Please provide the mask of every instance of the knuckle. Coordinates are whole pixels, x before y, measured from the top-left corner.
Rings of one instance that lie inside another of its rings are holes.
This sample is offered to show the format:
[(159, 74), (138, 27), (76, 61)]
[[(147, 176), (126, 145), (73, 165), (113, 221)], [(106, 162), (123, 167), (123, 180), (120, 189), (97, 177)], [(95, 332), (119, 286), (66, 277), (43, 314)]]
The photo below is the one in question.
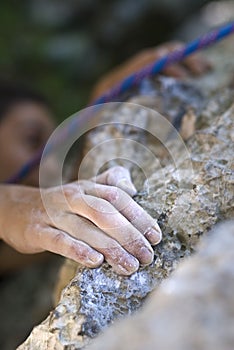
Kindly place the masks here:
[(81, 184), (71, 184), (71, 185), (63, 187), (63, 194), (64, 196), (69, 202), (73, 200), (78, 200), (76, 199), (82, 197), (83, 192), (84, 194), (83, 187), (85, 185)]
[(113, 206), (104, 198), (92, 198), (88, 203), (89, 208), (92, 210), (92, 215), (93, 217), (97, 217), (101, 219), (106, 219), (108, 214), (111, 213), (113, 213)]
[(75, 190), (75, 186), (72, 184), (67, 185), (63, 186), (62, 191), (63, 189), (63, 195), (64, 193), (65, 197), (69, 197), (73, 194)]
[(119, 165), (115, 165), (117, 166), (112, 166), (114, 167), (110, 168), (110, 172), (114, 172), (114, 173), (118, 172), (119, 173), (124, 173), (122, 172), (126, 173), (127, 169), (124, 167)]
[(84, 247), (80, 247), (82, 246), (78, 243), (80, 242), (73, 242), (70, 248), (70, 250), (72, 254), (73, 257), (74, 255), (77, 259), (78, 260), (82, 263), (86, 261), (88, 253), (86, 248), (85, 250)]
[(64, 234), (61, 232), (59, 232), (55, 234), (53, 238), (53, 241), (55, 245), (59, 245), (64, 239)]
[(139, 250), (143, 245), (142, 239), (140, 238), (132, 237), (132, 238), (128, 240), (129, 241), (125, 243), (124, 246), (127, 250), (132, 249), (134, 249)]
[(113, 186), (111, 187), (106, 189), (104, 196), (106, 201), (110, 202), (111, 203), (116, 201), (120, 198), (121, 194), (121, 192), (119, 188)]

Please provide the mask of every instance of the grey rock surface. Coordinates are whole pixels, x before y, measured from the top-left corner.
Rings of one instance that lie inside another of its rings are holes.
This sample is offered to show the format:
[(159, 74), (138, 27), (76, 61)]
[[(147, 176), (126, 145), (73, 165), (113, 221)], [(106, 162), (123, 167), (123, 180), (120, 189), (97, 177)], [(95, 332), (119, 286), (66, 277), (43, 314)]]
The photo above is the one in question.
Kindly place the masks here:
[(233, 267), (234, 261), (234, 220), (218, 225), (203, 242), (197, 253), (192, 257), (181, 263), (169, 279), (163, 282), (157, 291), (152, 293), (142, 311), (131, 317), (117, 323), (94, 341), (92, 345), (87, 347), (87, 350), (114, 350), (123, 349), (140, 350), (144, 349), (151, 350), (189, 350), (232, 350), (234, 346), (234, 271)]
[[(60, 302), (43, 323), (34, 329), (31, 335), (19, 349), (82, 349), (94, 337), (116, 319), (135, 312), (144, 302), (146, 296), (174, 271), (179, 262), (193, 253), (201, 237), (218, 221), (234, 217), (233, 195), (234, 191), (233, 155), (234, 151), (234, 123), (233, 90), (229, 87), (230, 73), (230, 65), (222, 80), (216, 84), (217, 90), (213, 89), (215, 78), (223, 68), (217, 61), (214, 72), (203, 79), (190, 82), (191, 86), (196, 85), (202, 95), (202, 109), (196, 108), (201, 101), (190, 108), (186, 106), (180, 126), (185, 122), (192, 131), (187, 138), (186, 146), (181, 142), (173, 129), (163, 130), (166, 149), (148, 135), (145, 136), (141, 129), (137, 132), (122, 125), (108, 126), (98, 131), (93, 131), (92, 136), (87, 138), (87, 151), (108, 138), (113, 139), (114, 135), (129, 137), (135, 141), (128, 149), (130, 158), (134, 158), (147, 173), (147, 182), (139, 172), (139, 168), (130, 166), (140, 192), (136, 199), (152, 216), (158, 219), (163, 232), (163, 240), (155, 249), (155, 260), (150, 266), (142, 268), (129, 278), (116, 275), (105, 262), (99, 269), (90, 270), (79, 266), (74, 278), (63, 291)], [(142, 108), (135, 105), (119, 106), (103, 115), (104, 119), (110, 116), (114, 119), (129, 116), (130, 120), (139, 120), (139, 125), (153, 132), (157, 132), (159, 126), (151, 122), (152, 111), (144, 110), (145, 118), (142, 122)], [(130, 101), (157, 109), (165, 99), (165, 92), (159, 96), (139, 96)], [(93, 167), (102, 167), (109, 159), (106, 152), (98, 152), (98, 156), (93, 157), (91, 163)], [(143, 145), (153, 153), (155, 161), (142, 152), (137, 152), (136, 144)], [(169, 80), (172, 87), (167, 93), (168, 100), (180, 83), (175, 80)], [(117, 142), (112, 159), (121, 157), (121, 147)], [(181, 99), (177, 99), (177, 111), (180, 111)], [(168, 113), (167, 118), (173, 122), (176, 118)], [(231, 59), (227, 43), (227, 61)], [(223, 51), (216, 51), (215, 56), (223, 55)], [(120, 162), (112, 160), (112, 165)], [(187, 122), (193, 120), (192, 126)]]

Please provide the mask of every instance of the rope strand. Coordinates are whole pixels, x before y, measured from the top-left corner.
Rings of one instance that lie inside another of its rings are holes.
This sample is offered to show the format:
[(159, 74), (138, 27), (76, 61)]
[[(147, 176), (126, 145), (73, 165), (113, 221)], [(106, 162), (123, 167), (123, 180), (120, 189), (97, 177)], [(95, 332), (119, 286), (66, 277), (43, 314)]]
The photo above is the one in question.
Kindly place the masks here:
[(114, 99), (125, 92), (129, 89), (135, 86), (136, 83), (144, 78), (155, 75), (160, 72), (167, 67), (167, 66), (182, 60), (193, 53), (205, 48), (217, 42), (230, 34), (234, 32), (234, 21), (220, 28), (206, 34), (184, 46), (180, 49), (175, 50), (168, 54), (163, 57), (152, 64), (148, 65), (139, 71), (128, 76), (120, 83), (115, 86), (109, 91), (92, 102), (92, 105), (108, 102)]
[[(144, 67), (135, 73), (128, 76), (120, 83), (115, 86), (91, 103), (90, 106), (94, 105), (98, 105), (116, 100), (117, 97), (138, 84), (143, 79), (147, 77), (153, 76), (165, 69), (167, 66), (180, 61), (192, 54), (213, 44), (223, 39), (234, 32), (234, 22), (231, 22), (200, 37), (189, 43), (181, 48), (171, 52), (153, 63)], [(36, 156), (21, 168), (19, 172), (7, 180), (6, 183), (18, 183), (34, 168), (39, 165), (43, 150), (34, 155)], [(82, 122), (84, 122), (84, 118), (78, 119), (72, 121), (72, 128), (68, 125), (64, 128), (61, 134), (58, 138), (48, 149), (47, 154), (52, 152), (60, 143), (68, 137), (70, 133), (74, 132), (74, 127), (76, 130), (81, 127)]]

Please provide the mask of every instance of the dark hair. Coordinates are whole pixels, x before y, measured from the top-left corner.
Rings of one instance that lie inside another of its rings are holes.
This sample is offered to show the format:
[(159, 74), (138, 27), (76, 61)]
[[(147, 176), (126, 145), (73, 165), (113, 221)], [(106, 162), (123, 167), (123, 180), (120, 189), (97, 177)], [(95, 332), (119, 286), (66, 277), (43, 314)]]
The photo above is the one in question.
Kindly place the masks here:
[(33, 102), (44, 105), (50, 109), (50, 105), (48, 101), (44, 96), (30, 88), (24, 85), (14, 84), (10, 82), (4, 82), (0, 81), (0, 119), (4, 116), (13, 105), (23, 102)]

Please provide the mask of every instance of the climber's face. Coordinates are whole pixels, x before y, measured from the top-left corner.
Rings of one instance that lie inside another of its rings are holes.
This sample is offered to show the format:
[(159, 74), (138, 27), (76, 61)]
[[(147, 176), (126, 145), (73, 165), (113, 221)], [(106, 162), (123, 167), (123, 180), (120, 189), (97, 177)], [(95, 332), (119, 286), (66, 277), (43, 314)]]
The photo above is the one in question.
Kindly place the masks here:
[[(43, 147), (54, 128), (54, 124), (51, 113), (47, 107), (42, 104), (29, 101), (17, 103), (10, 107), (1, 119), (0, 124), (0, 182), (3, 182), (20, 170), (23, 165), (27, 162)], [(38, 186), (39, 182), (39, 167), (36, 167), (30, 174), (26, 176), (22, 183), (27, 185)]]

